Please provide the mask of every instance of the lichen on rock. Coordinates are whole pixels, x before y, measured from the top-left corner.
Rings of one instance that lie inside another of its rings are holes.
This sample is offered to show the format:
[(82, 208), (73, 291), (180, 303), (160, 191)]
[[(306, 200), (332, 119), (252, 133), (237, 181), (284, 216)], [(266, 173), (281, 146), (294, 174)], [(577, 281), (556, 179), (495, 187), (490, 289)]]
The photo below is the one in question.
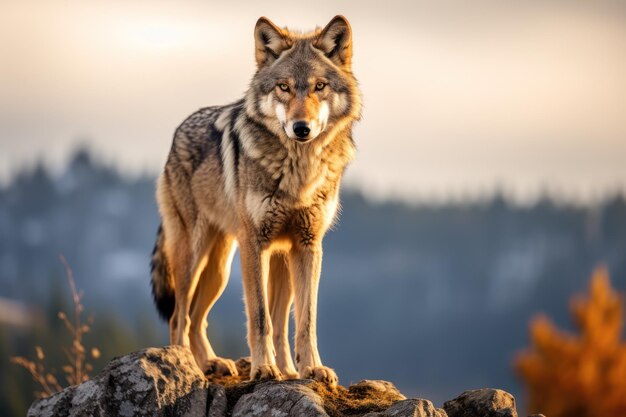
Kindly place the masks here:
[(479, 389), (466, 391), (454, 399), (445, 402), (444, 407), (449, 417), (518, 417), (514, 397), (507, 392), (497, 389)]

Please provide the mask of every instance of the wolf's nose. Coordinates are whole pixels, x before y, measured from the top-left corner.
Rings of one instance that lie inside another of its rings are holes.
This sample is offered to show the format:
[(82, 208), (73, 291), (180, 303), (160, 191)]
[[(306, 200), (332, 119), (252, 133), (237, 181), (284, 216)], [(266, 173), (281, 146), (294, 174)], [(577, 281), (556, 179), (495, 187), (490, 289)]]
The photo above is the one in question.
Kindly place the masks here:
[(294, 132), (298, 138), (305, 138), (310, 133), (310, 129), (307, 123), (302, 121), (298, 121), (293, 124), (293, 128)]

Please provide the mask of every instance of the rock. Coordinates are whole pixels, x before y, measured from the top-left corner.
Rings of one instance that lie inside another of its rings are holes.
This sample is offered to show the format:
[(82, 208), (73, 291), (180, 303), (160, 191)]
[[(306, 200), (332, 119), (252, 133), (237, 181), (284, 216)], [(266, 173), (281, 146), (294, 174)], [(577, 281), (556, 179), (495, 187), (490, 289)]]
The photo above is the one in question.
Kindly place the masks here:
[(407, 399), (395, 403), (385, 411), (377, 413), (368, 413), (363, 417), (447, 417), (446, 412), (442, 409), (434, 407), (431, 401), (420, 399)]
[(504, 391), (496, 389), (479, 389), (462, 392), (462, 394), (454, 399), (444, 403), (444, 408), (449, 417), (517, 417), (517, 415), (514, 396)]
[(208, 389), (208, 393), (206, 402), (207, 404), (207, 408), (206, 417), (222, 417), (226, 415), (227, 409), (227, 399), (224, 387), (216, 384), (211, 384)]
[(380, 380), (363, 380), (350, 386), (348, 391), (351, 393), (364, 396), (373, 395), (382, 396), (394, 401), (404, 400), (406, 397), (400, 393), (400, 392), (391, 382)]
[(298, 416), (315, 417), (329, 417), (324, 408), (321, 398), (311, 389), (306, 386), (310, 381), (295, 380), (297, 381), (272, 382), (268, 382), (257, 385), (252, 393), (244, 395), (237, 402), (233, 410), (232, 417), (245, 417), (249, 416), (262, 417), (294, 417)]
[(220, 404), (219, 389), (207, 390), (207, 382), (202, 372), (197, 366), (191, 353), (187, 348), (176, 346), (161, 348), (151, 348), (113, 359), (97, 377), (80, 385), (71, 387), (33, 404), (28, 412), (28, 417), (75, 416), (109, 416), (113, 415), (125, 417), (136, 416), (180, 416), (193, 417), (206, 416), (206, 405), (209, 394), (211, 403)]

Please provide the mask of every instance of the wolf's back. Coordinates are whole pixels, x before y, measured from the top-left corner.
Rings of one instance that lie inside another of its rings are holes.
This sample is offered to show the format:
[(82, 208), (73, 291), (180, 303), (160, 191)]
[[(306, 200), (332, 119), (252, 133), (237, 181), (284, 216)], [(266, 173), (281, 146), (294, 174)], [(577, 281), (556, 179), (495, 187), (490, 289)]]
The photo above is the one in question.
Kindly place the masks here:
[(162, 225), (159, 225), (156, 240), (151, 259), (151, 282), (154, 301), (160, 316), (165, 320), (169, 320), (174, 311), (175, 303), (175, 297), (173, 281), (171, 271), (164, 250), (164, 241), (165, 237)]

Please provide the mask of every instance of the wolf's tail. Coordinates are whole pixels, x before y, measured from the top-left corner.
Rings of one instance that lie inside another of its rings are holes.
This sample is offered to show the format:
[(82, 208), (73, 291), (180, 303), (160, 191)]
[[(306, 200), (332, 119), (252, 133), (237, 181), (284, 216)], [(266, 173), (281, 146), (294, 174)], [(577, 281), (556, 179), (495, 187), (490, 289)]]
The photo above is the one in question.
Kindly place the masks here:
[(165, 237), (162, 225), (159, 225), (157, 236), (151, 259), (151, 282), (154, 301), (160, 316), (166, 321), (170, 319), (174, 311), (175, 303), (175, 297), (173, 279), (169, 265), (164, 250), (164, 241)]

